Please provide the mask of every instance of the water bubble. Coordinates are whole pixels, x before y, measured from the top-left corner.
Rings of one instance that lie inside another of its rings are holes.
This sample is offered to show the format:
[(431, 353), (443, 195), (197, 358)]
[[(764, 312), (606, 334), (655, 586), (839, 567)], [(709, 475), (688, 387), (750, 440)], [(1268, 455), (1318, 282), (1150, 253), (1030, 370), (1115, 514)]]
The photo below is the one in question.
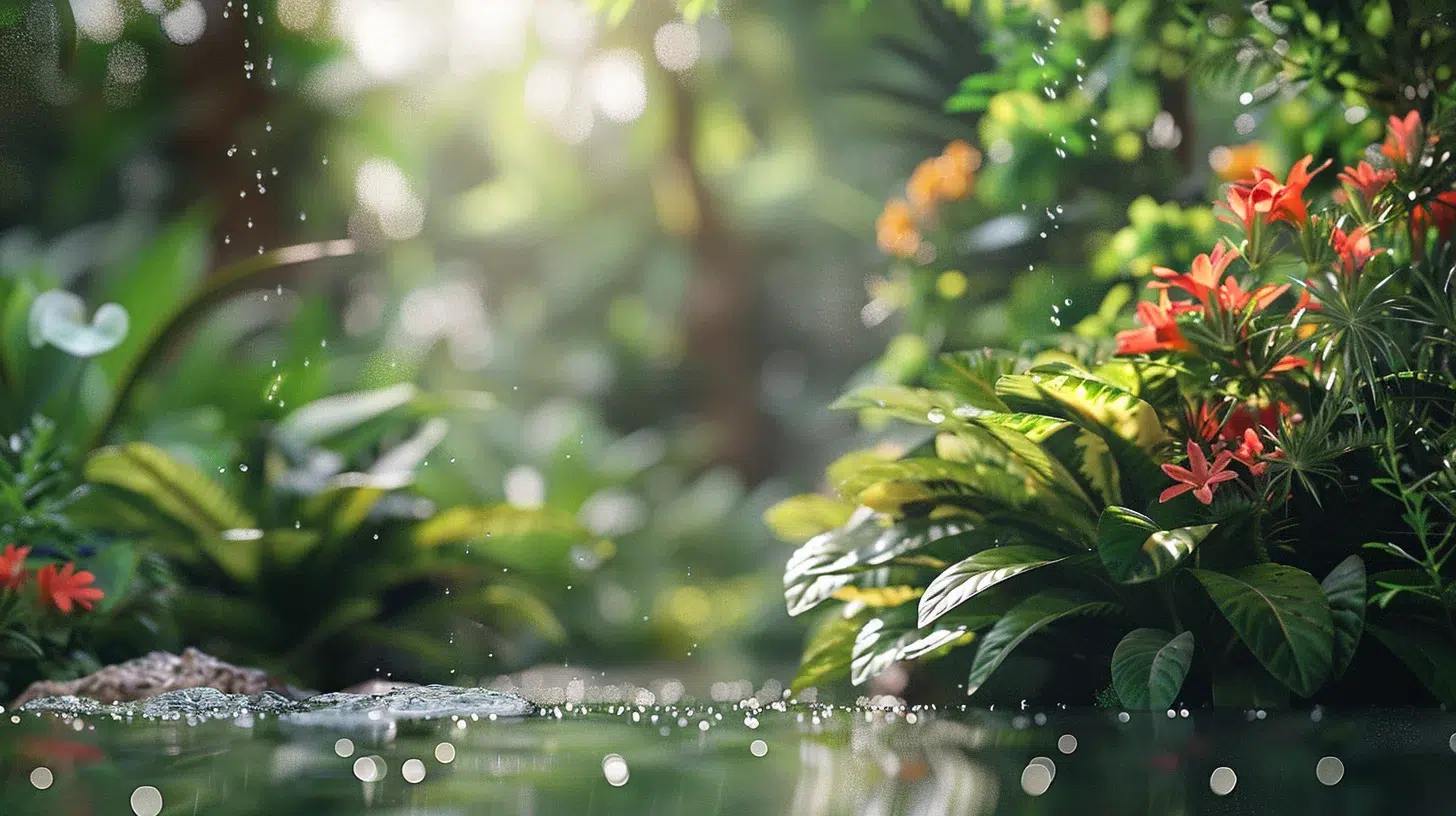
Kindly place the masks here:
[(767, 743), (761, 739), (755, 739), (750, 745), (750, 751), (753, 756), (758, 757), (762, 757), (766, 755), (768, 751)]
[(419, 759), (411, 758), (403, 763), (401, 770), (401, 774), (407, 783), (416, 784), (420, 782), (424, 779), (426, 772), (423, 762)]
[(1052, 772), (1044, 765), (1033, 761), (1024, 768), (1021, 777), (1021, 787), (1028, 794), (1032, 796), (1039, 796), (1045, 793), (1049, 788), (1053, 778)]
[(152, 786), (141, 786), (134, 790), (130, 798), (130, 803), (133, 813), (137, 816), (158, 816), (163, 806), (163, 799), (158, 789)]
[(1343, 763), (1339, 758), (1332, 756), (1326, 756), (1319, 760), (1316, 766), (1316, 777), (1323, 785), (1330, 786), (1338, 784), (1343, 778), (1345, 771)]
[(53, 773), (47, 768), (42, 766), (34, 768), (29, 776), (31, 784), (38, 790), (45, 790), (51, 787), (54, 780)]
[(347, 758), (353, 755), (355, 747), (352, 741), (347, 738), (341, 738), (336, 741), (334, 745), (335, 753), (341, 758)]
[(630, 775), (626, 761), (621, 755), (613, 753), (605, 756), (602, 762), (603, 773), (609, 784), (615, 787), (621, 787), (628, 782)]
[(1057, 746), (1059, 751), (1064, 754), (1072, 754), (1078, 748), (1078, 740), (1074, 735), (1068, 734), (1064, 734), (1058, 740)]
[(377, 782), (385, 778), (387, 771), (387, 766), (383, 758), (377, 755), (372, 755), (358, 758), (353, 765), (353, 773), (360, 781), (369, 782)]
[(939, 408), (931, 408), (927, 413), (927, 419), (934, 424), (939, 424), (945, 421), (946, 417), (945, 412)]
[(1237, 775), (1230, 767), (1222, 766), (1217, 768), (1211, 773), (1209, 785), (1213, 793), (1219, 796), (1225, 796), (1233, 791), (1237, 783)]

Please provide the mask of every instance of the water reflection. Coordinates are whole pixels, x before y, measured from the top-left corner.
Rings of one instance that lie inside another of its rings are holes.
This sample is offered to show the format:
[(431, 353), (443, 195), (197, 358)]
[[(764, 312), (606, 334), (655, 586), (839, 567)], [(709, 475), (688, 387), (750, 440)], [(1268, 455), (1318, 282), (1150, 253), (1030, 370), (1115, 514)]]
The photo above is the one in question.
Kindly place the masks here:
[(118, 721), (42, 713), (0, 726), (0, 813), (200, 813), (341, 814), (376, 808), (389, 812), (577, 814), (806, 814), (810, 816), (990, 816), (994, 814), (1088, 814), (1383, 813), (1398, 801), (1400, 814), (1443, 813), (1456, 788), (1449, 743), (1456, 719), (1445, 714), (1414, 711), (1355, 715), (1266, 712), (1263, 719), (1240, 712), (1191, 711), (1189, 716), (1053, 710), (1006, 713), (950, 708), (867, 708), (737, 704), (549, 708), (517, 722), (451, 719), (401, 722), (394, 732), (340, 737), (323, 729), (290, 729), (276, 717), (261, 715), (249, 729), (223, 719)]

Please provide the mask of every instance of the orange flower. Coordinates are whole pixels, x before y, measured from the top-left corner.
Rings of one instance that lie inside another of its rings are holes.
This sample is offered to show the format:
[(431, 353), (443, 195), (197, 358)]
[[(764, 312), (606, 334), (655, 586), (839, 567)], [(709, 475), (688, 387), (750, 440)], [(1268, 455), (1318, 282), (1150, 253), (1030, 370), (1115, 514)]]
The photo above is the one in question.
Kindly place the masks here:
[(1347, 233), (1338, 227), (1334, 227), (1329, 241), (1337, 256), (1336, 269), (1344, 274), (1347, 279), (1353, 278), (1376, 253), (1371, 244), (1368, 227), (1360, 226)]
[(876, 224), (878, 246), (883, 252), (903, 258), (913, 257), (919, 248), (921, 240), (920, 233), (909, 205), (903, 199), (891, 199), (886, 205)]
[(24, 570), (24, 562), (31, 550), (29, 546), (17, 548), (14, 544), (7, 544), (4, 550), (0, 555), (0, 586), (10, 590), (19, 589), (25, 582), (27, 575)]
[(1241, 312), (1252, 300), (1257, 311), (1263, 311), (1289, 289), (1290, 284), (1264, 284), (1251, 291), (1244, 290), (1236, 278), (1229, 277), (1223, 281), (1217, 292), (1217, 298), (1220, 308), (1229, 312)]
[(1412, 209), (1410, 217), (1410, 228), (1413, 241), (1419, 246), (1423, 246), (1426, 232), (1434, 226), (1438, 234), (1438, 241), (1442, 243), (1448, 242), (1456, 230), (1456, 189), (1439, 194), (1426, 204), (1417, 206)]
[(1291, 168), (1284, 182), (1280, 183), (1277, 177), (1265, 168), (1255, 168), (1253, 172), (1255, 181), (1252, 186), (1256, 188), (1267, 185), (1266, 189), (1271, 197), (1269, 207), (1270, 221), (1284, 220), (1300, 228), (1308, 221), (1308, 213), (1303, 198), (1304, 192), (1313, 177), (1332, 163), (1328, 160), (1312, 171), (1308, 170), (1313, 160), (1313, 155), (1306, 155)]
[(1420, 142), (1422, 123), (1419, 111), (1412, 110), (1403, 118), (1393, 115), (1389, 117), (1387, 128), (1387, 137), (1381, 148), (1381, 153), (1394, 162), (1402, 164), (1411, 164), (1418, 156), (1422, 146)]
[(92, 609), (93, 603), (102, 599), (105, 595), (99, 588), (88, 586), (94, 582), (94, 575), (88, 571), (76, 571), (75, 563), (67, 563), (58, 571), (54, 565), (48, 564), (41, 567), (36, 576), (42, 605), (48, 602), (63, 614), (70, 614), (74, 603), (87, 610)]
[(1354, 167), (1347, 167), (1338, 175), (1338, 179), (1362, 196), (1366, 204), (1371, 203), (1377, 194), (1397, 176), (1393, 169), (1385, 168), (1377, 170), (1367, 162), (1361, 161)]
[(940, 157), (935, 160), (935, 164), (940, 174), (942, 197), (946, 200), (959, 200), (971, 194), (974, 189), (975, 174), (981, 165), (981, 153), (964, 140), (955, 140), (948, 144)]
[(1216, 246), (1211, 254), (1200, 254), (1193, 261), (1189, 273), (1185, 274), (1163, 267), (1154, 267), (1153, 271), (1158, 279), (1149, 283), (1149, 288), (1166, 290), (1171, 287), (1182, 289), (1207, 305), (1209, 293), (1218, 287), (1226, 269), (1237, 256), (1237, 252), (1220, 245)]
[(1135, 315), (1142, 328), (1120, 331), (1116, 336), (1118, 354), (1139, 354), (1157, 351), (1186, 351), (1192, 347), (1182, 335), (1177, 325), (1175, 312), (1164, 291), (1158, 305), (1148, 301), (1138, 302)]
[(935, 211), (941, 196), (941, 173), (935, 159), (926, 159), (919, 163), (909, 179), (906, 189), (906, 199), (915, 213), (922, 215), (930, 215)]

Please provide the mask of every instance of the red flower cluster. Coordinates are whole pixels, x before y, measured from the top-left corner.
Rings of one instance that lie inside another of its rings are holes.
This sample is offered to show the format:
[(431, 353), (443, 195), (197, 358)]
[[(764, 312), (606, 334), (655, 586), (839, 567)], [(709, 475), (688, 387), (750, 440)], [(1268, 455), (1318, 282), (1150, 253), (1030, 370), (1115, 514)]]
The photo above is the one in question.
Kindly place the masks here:
[[(70, 614), (75, 605), (91, 611), (94, 603), (104, 597), (103, 590), (92, 586), (96, 578), (90, 571), (77, 571), (75, 563), (67, 563), (58, 569), (54, 564), (45, 564), (34, 574), (41, 604), (52, 606), (62, 614)], [(17, 591), (25, 585), (31, 574), (24, 569), (24, 562), (31, 552), (31, 547), (17, 547), (13, 544), (8, 544), (0, 555), (0, 586), (9, 591)]]

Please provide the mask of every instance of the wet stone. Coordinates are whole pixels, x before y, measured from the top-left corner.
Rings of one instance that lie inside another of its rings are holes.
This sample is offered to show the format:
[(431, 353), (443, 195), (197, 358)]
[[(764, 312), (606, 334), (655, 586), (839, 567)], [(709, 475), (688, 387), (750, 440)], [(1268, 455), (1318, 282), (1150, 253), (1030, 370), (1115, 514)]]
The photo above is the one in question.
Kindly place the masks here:
[(489, 690), (434, 685), (402, 688), (375, 695), (329, 693), (296, 702), (268, 690), (251, 696), (232, 694), (206, 687), (170, 691), (145, 700), (106, 704), (93, 699), (68, 695), (30, 700), (19, 710), (30, 713), (50, 713), (66, 716), (159, 719), (231, 719), (247, 713), (261, 713), (279, 716), (284, 722), (297, 725), (348, 728), (391, 726), (397, 721), (426, 721), (453, 717), (520, 718), (533, 712), (533, 705), (517, 695)]

